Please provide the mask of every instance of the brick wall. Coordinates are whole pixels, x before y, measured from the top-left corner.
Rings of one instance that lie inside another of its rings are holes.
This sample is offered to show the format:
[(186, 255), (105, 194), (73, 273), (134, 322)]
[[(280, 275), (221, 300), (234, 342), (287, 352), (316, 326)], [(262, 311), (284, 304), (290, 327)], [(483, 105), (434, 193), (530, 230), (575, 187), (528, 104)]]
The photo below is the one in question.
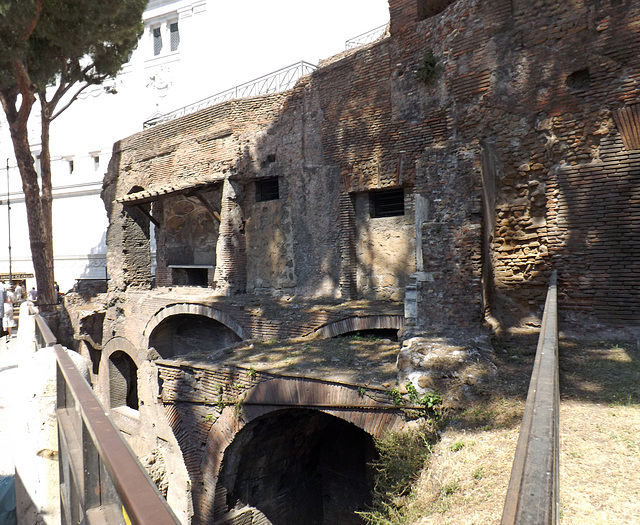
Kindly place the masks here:
[[(637, 263), (634, 246), (637, 157), (623, 142), (612, 113), (637, 101), (640, 5), (626, 0), (579, 1), (574, 3), (458, 0), (437, 14), (419, 20), (416, 1), (391, 0), (392, 36), (330, 61), (288, 93), (223, 104), (155, 127), (119, 143), (119, 163), (105, 186), (116, 185), (113, 195), (125, 194), (134, 185), (145, 188), (188, 181), (229, 179), (235, 191), (226, 201), (216, 255), (216, 284), (223, 293), (248, 292), (258, 294), (343, 298), (365, 297), (402, 299), (406, 282), (417, 279), (418, 326), (478, 323), (486, 311), (513, 323), (538, 313), (552, 266), (560, 271), (562, 311), (610, 320), (633, 321), (639, 300), (632, 284)], [(410, 198), (416, 192), (426, 204), (421, 224), (412, 224), (412, 198), (407, 199), (408, 212), (404, 226), (392, 226), (376, 238), (398, 235), (397, 250), (412, 249), (418, 227), (423, 245), (416, 248), (427, 265), (413, 277), (415, 262), (411, 257), (390, 294), (381, 275), (363, 278), (370, 270), (360, 250), (364, 232), (375, 231), (376, 224), (358, 219), (351, 205), (374, 190), (402, 187)], [(273, 203), (254, 202), (253, 182), (263, 177), (281, 177), (282, 199)], [(428, 83), (421, 81), (418, 74), (431, 54), (437, 59), (436, 76)]]

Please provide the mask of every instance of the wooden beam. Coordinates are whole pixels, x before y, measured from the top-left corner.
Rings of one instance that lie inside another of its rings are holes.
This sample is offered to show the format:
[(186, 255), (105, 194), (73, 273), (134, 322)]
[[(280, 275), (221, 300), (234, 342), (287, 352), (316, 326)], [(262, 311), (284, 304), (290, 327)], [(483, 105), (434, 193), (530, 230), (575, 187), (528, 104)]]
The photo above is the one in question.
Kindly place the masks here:
[(198, 199), (206, 208), (211, 214), (212, 216), (218, 220), (218, 222), (221, 222), (221, 217), (218, 211), (217, 212), (206, 199), (199, 193), (195, 195)]
[(162, 227), (161, 226), (158, 220), (153, 217), (150, 212), (146, 210), (142, 204), (136, 205), (136, 207), (148, 217), (151, 222), (158, 228)]

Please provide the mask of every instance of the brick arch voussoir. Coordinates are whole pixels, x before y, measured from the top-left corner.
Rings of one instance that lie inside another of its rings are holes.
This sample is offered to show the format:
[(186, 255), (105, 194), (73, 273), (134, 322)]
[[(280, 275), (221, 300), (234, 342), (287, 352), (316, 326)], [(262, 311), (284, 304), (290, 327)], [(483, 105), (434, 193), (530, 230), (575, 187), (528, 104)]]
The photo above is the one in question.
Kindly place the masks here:
[(350, 317), (337, 321), (326, 324), (314, 330), (311, 334), (323, 339), (325, 339), (342, 335), (347, 333), (366, 330), (385, 329), (396, 329), (400, 330), (404, 329), (405, 323), (404, 315), (391, 315), (379, 315), (357, 316)]
[(148, 347), (150, 337), (153, 331), (161, 322), (170, 317), (184, 314), (208, 317), (222, 324), (235, 333), (239, 338), (243, 340), (248, 338), (246, 329), (244, 328), (228, 314), (208, 306), (197, 303), (176, 303), (178, 304), (167, 305), (154, 314), (147, 323), (143, 332), (143, 342), (144, 346)]
[(104, 359), (108, 360), (113, 353), (121, 351), (127, 354), (133, 361), (138, 368), (141, 365), (142, 361), (139, 354), (138, 348), (127, 339), (121, 336), (117, 336), (110, 339), (103, 345), (103, 349), (102, 351)]
[(361, 410), (330, 409), (332, 406), (345, 407), (353, 406), (374, 408), (381, 405), (374, 400), (359, 394), (357, 388), (300, 378), (281, 377), (261, 382), (246, 392), (243, 405), (242, 419), (238, 419), (236, 407), (227, 407), (212, 426), (208, 434), (200, 471), (202, 475), (202, 490), (197, 497), (204, 524), (213, 518), (213, 500), (219, 500), (217, 482), (226, 449), (233, 441), (237, 433), (248, 423), (269, 413), (298, 407), (315, 409), (342, 419), (355, 425), (374, 437), (380, 437), (384, 432), (398, 430), (404, 427), (405, 419), (396, 412)]

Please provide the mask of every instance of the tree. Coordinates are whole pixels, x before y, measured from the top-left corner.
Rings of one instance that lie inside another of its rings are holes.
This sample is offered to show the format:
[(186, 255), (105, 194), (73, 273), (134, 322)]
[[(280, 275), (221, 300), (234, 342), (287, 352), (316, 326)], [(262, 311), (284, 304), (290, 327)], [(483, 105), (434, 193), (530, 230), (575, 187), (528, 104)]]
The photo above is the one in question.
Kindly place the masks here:
[[(93, 0), (0, 0), (0, 99), (8, 124), (25, 197), (31, 251), (40, 302), (46, 305), (55, 304), (52, 223), (52, 189), (49, 141), (51, 122), (74, 102), (82, 91), (91, 86), (100, 85), (117, 74), (135, 48), (143, 30), (142, 16), (148, 0), (110, 0), (104, 3)], [(39, 175), (30, 149), (27, 122), (36, 101), (40, 103), (41, 145)]]

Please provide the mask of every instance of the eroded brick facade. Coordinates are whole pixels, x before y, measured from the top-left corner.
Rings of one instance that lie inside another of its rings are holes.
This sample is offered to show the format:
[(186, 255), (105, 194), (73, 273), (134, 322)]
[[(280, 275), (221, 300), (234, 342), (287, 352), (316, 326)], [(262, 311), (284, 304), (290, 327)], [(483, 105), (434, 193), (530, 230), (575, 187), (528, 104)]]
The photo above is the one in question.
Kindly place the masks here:
[[(327, 323), (365, 312), (398, 314), (403, 305), (407, 330), (416, 332), (479, 327), (486, 318), (508, 326), (539, 316), (550, 273), (559, 270), (560, 314), (565, 321), (639, 324), (640, 141), (635, 130), (640, 129), (640, 3), (630, 0), (536, 0), (452, 1), (390, 0), (390, 36), (327, 60), (289, 92), (224, 103), (151, 128), (117, 143), (103, 193), (110, 219), (108, 238), (111, 285), (105, 304), (103, 342), (121, 336), (153, 358), (148, 331), (167, 309), (187, 315), (193, 308), (212, 309), (214, 319), (236, 325), (234, 336), (268, 339), (307, 335)], [(203, 423), (171, 422), (184, 435), (203, 433)], [(198, 470), (202, 452), (183, 451), (190, 472)], [(157, 243), (157, 270), (152, 274), (150, 252), (153, 234)], [(166, 381), (163, 395), (171, 396), (171, 381)], [(205, 482), (200, 494), (215, 490)], [(203, 509), (214, 500), (202, 498)]]

